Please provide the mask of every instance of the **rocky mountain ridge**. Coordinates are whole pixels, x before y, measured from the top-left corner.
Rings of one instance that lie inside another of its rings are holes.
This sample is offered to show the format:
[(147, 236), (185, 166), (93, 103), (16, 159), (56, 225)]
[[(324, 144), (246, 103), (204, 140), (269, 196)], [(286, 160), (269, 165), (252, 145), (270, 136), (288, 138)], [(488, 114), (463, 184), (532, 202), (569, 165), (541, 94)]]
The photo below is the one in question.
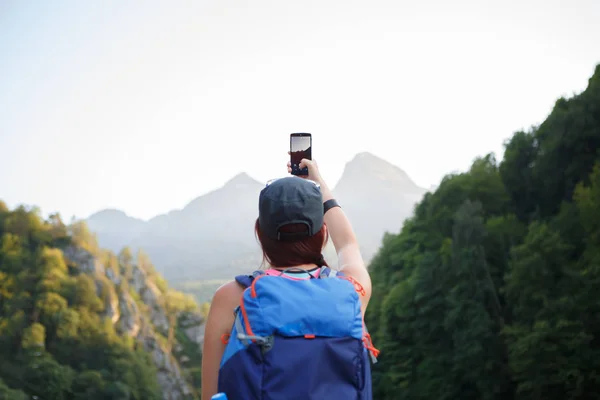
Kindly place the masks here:
[[(256, 241), (253, 229), (258, 210), (257, 200), (260, 190), (265, 186), (245, 173), (239, 173), (226, 182), (223, 186), (193, 200), (182, 209), (157, 216), (144, 223), (112, 210), (106, 210), (93, 214), (86, 220), (91, 230), (95, 232), (101, 245), (117, 252), (124, 246), (144, 249), (151, 257), (159, 270), (170, 283), (202, 279), (226, 279), (237, 273), (245, 272), (258, 267), (261, 261), (260, 249)], [(363, 255), (368, 262), (379, 247), (383, 234), (387, 231), (397, 232), (401, 227), (404, 219), (412, 214), (414, 204), (418, 202), (426, 191), (415, 184), (409, 176), (398, 167), (368, 152), (358, 154), (346, 164), (341, 178), (333, 190), (353, 224), (362, 246)], [(335, 265), (336, 256), (331, 245), (325, 251), (326, 260)]]

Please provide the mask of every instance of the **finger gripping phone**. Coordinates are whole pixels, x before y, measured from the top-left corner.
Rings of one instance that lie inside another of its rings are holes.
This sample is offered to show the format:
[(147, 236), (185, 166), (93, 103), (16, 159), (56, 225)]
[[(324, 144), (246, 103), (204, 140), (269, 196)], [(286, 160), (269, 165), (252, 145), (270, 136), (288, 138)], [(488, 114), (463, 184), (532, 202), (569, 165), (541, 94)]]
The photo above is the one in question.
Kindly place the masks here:
[(300, 168), (299, 164), (303, 158), (312, 160), (312, 135), (309, 133), (290, 133), (290, 139), (291, 173), (292, 175), (303, 176), (308, 176), (308, 167)]

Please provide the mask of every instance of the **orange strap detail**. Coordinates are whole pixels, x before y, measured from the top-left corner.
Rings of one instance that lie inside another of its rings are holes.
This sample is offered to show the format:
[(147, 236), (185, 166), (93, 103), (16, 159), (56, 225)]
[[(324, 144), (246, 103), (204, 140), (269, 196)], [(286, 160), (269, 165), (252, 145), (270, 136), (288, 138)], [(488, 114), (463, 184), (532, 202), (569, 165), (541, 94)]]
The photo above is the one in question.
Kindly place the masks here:
[(349, 281), (353, 284), (356, 291), (363, 296), (367, 295), (366, 294), (366, 292), (360, 283), (350, 276), (340, 276), (341, 279), (344, 279)]
[(370, 334), (366, 333), (363, 337), (363, 342), (366, 348), (377, 358), (380, 353), (380, 351), (374, 347)]
[(258, 279), (259, 279), (267, 275), (264, 274), (262, 275), (260, 275), (254, 279), (251, 285), (251, 296), (254, 298), (258, 297), (257, 296), (255, 285)]
[(243, 292), (241, 297), (240, 304), (240, 310), (242, 314), (244, 321), (245, 328), (246, 332), (246, 334), (250, 336), (254, 336), (254, 334), (251, 328), (249, 320), (247, 316), (247, 315), (244, 302), (244, 292)]
[(314, 339), (315, 337), (315, 335), (313, 334), (306, 334), (303, 336), (307, 339)]
[(221, 342), (224, 344), (228, 344), (231, 334), (227, 333), (221, 336)]
[[(246, 330), (246, 334), (250, 336), (255, 336), (251, 328), (249, 320), (246, 311), (244, 301), (244, 294), (247, 289), (242, 293), (240, 307), (244, 321), (245, 328)], [(256, 298), (257, 296), (255, 285), (258, 279), (266, 275), (263, 274), (256, 277), (253, 281), (250, 287), (250, 291), (251, 297)], [(251, 338), (252, 342), (256, 342), (256, 340)]]

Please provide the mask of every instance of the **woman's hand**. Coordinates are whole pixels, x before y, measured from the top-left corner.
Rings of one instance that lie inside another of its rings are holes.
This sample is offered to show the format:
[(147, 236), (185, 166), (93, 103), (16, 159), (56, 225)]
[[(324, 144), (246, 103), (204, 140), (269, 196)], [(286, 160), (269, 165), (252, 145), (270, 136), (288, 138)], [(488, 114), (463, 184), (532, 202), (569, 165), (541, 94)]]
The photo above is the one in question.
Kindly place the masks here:
[[(320, 184), (320, 185), (324, 185), (324, 182), (320, 174), (316, 161), (303, 158), (299, 164), (299, 168), (308, 168), (308, 175), (300, 175), (299, 177), (311, 180), (316, 182)], [(291, 162), (292, 161), (288, 161), (287, 166), (288, 173), (292, 173)], [(288, 150), (288, 156), (290, 153)]]

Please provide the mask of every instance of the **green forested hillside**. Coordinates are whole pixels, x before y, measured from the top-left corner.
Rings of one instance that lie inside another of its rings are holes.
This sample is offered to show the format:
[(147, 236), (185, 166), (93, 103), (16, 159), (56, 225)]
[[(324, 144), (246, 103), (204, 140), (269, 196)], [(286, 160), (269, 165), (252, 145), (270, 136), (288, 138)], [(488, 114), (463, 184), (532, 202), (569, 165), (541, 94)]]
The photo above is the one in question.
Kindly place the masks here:
[(197, 328), (202, 321), (195, 303), (190, 298), (170, 289), (155, 271), (147, 257), (142, 252), (134, 259), (127, 247), (118, 255), (98, 249), (94, 238), (82, 222), (65, 226), (56, 214), (44, 222), (36, 209), (21, 207), (10, 210), (0, 201), (0, 399), (29, 399), (36, 395), (38, 400), (99, 399), (198, 399), (200, 356), (200, 343)]
[(468, 172), (446, 176), (435, 192), (426, 195), (398, 235), (387, 235), (379, 253), (371, 264), (374, 296), (366, 316), (375, 344), (382, 352), (374, 371), (375, 398), (379, 400), (510, 399), (600, 399), (600, 64), (584, 92), (568, 99), (560, 98), (544, 123), (526, 132), (517, 132), (506, 144), (504, 159), (500, 163), (491, 155), (476, 159)]

